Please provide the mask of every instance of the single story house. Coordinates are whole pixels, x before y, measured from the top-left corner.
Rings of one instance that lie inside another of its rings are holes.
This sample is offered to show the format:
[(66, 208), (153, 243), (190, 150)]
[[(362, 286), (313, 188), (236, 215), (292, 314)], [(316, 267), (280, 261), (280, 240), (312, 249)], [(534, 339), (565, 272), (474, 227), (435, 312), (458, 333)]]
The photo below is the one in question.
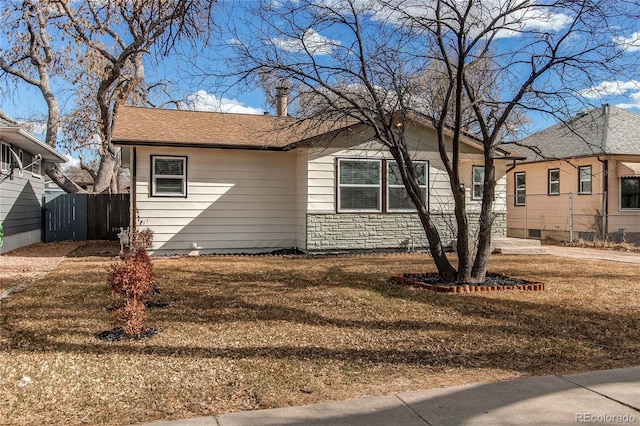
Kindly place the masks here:
[(508, 145), (512, 150), (520, 152), (525, 158), (508, 171), (507, 188), (508, 196), (507, 235), (511, 237), (551, 239), (568, 241), (578, 239), (605, 239), (640, 243), (640, 115), (611, 105), (584, 111), (566, 122), (560, 123), (527, 137), (515, 147)]
[(23, 129), (16, 123), (5, 117), (0, 117), (0, 224), (3, 230), (2, 244), (0, 248), (0, 254), (17, 248), (41, 241), (42, 228), (43, 224), (42, 215), (42, 206), (44, 190), (44, 180), (42, 175), (43, 163), (48, 162), (63, 163), (67, 161), (65, 157)]
[[(146, 108), (126, 106), (119, 109), (112, 142), (122, 148), (123, 165), (131, 168), (132, 226), (147, 227), (154, 231), (154, 254), (251, 253), (293, 248), (309, 252), (367, 249), (390, 249), (427, 247), (426, 237), (399, 177), (397, 167), (383, 147), (376, 141), (371, 130), (363, 125), (342, 125), (299, 120), (281, 115), (253, 115)], [(414, 119), (404, 124), (412, 157), (420, 174), (426, 198), (445, 244), (455, 238), (455, 223), (448, 177), (439, 157), (435, 129), (425, 120)], [(478, 217), (482, 192), (483, 158), (482, 146), (469, 137), (462, 144), (460, 159), (471, 220)], [(495, 205), (495, 233), (503, 237), (506, 232), (506, 161), (497, 161), (498, 189)]]

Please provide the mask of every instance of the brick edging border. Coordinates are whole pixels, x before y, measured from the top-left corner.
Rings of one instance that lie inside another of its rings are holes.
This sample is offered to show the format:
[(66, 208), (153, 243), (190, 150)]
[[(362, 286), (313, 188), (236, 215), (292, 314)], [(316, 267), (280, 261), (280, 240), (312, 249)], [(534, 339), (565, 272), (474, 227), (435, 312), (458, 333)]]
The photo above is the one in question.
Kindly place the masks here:
[[(428, 291), (443, 293), (457, 293), (455, 294), (465, 293), (518, 290), (523, 291), (543, 291), (547, 289), (545, 283), (537, 282), (526, 282), (526, 284), (508, 285), (472, 285), (468, 284), (452, 285), (443, 285), (431, 284), (413, 280), (407, 277), (431, 276), (434, 274), (425, 273), (423, 274), (403, 274), (392, 276), (389, 281), (396, 284), (422, 288)], [(503, 275), (493, 274), (492, 276), (504, 277)]]

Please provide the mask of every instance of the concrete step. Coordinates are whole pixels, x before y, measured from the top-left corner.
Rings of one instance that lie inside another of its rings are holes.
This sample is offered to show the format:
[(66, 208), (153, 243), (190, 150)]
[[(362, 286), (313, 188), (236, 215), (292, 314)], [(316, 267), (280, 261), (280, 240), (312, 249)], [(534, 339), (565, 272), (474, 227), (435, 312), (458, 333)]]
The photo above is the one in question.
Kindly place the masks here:
[(532, 255), (547, 254), (546, 250), (541, 245), (540, 240), (530, 239), (523, 239), (506, 237), (492, 238), (492, 252), (497, 253), (517, 255)]
[(499, 237), (497, 238), (492, 238), (492, 247), (496, 248), (511, 247), (540, 247), (541, 245), (540, 240), (532, 239), (525, 239), (506, 237)]

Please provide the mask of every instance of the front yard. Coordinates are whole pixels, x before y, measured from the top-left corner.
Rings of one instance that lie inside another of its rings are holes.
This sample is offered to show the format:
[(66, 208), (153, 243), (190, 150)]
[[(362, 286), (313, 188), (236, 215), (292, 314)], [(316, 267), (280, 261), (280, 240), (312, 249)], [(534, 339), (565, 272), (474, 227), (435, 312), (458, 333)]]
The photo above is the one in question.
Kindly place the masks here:
[(124, 424), (220, 414), (226, 412), (304, 404), (483, 381), (488, 382), (530, 375), (558, 374), (636, 365), (640, 356), (639, 267), (633, 265), (554, 258), (547, 256), (492, 256), (490, 271), (548, 284), (546, 292), (506, 292), (447, 295), (388, 284), (387, 279), (394, 273), (435, 271), (432, 263), (424, 253), (317, 258), (241, 257), (155, 258), (156, 278), (168, 307), (149, 309), (148, 325), (161, 331), (151, 339), (111, 343), (96, 339), (95, 334), (114, 327), (107, 306), (106, 268), (114, 259), (104, 255), (67, 258), (56, 270), (0, 303), (0, 424)]

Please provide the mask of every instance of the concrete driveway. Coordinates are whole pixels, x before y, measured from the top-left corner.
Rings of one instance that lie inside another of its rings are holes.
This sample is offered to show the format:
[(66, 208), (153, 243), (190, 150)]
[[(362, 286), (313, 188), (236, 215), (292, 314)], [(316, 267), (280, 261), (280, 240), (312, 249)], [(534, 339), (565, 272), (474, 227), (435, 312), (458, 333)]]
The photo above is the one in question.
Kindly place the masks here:
[(544, 248), (548, 255), (572, 258), (594, 260), (600, 260), (636, 264), (640, 264), (640, 253), (634, 252), (626, 252), (611, 250), (573, 247), (569, 247), (550, 245), (545, 245)]

